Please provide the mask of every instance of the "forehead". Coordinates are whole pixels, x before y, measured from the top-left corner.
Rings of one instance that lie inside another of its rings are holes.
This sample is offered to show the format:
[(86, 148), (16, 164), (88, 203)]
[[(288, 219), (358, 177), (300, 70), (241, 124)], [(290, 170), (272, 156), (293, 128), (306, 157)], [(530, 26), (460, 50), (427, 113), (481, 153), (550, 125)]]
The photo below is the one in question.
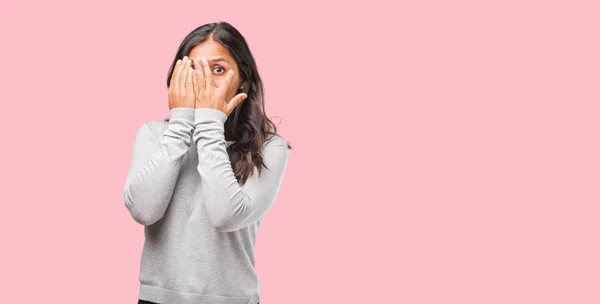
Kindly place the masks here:
[(191, 58), (198, 58), (201, 56), (206, 56), (209, 60), (215, 57), (221, 57), (225, 59), (231, 63), (233, 59), (229, 53), (229, 51), (219, 43), (212, 40), (207, 40), (197, 45), (190, 51), (189, 56)]

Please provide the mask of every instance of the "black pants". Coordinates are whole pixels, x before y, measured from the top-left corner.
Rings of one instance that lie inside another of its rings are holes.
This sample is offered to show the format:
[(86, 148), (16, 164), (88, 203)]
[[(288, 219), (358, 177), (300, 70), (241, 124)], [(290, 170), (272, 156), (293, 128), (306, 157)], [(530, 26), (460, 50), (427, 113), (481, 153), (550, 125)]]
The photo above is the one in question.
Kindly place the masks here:
[[(147, 301), (139, 299), (138, 304), (158, 304), (158, 303)], [(258, 304), (261, 302), (257, 303)]]

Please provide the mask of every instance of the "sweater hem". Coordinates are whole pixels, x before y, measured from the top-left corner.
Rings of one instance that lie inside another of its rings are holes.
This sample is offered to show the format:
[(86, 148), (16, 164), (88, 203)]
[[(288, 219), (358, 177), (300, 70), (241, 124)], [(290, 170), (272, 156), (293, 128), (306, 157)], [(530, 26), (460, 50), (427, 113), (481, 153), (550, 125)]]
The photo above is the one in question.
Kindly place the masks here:
[(141, 284), (138, 298), (142, 300), (163, 304), (169, 304), (173, 303), (182, 304), (255, 304), (260, 301), (260, 297), (258, 293), (244, 297), (233, 297), (210, 295), (206, 295), (197, 293), (177, 291)]

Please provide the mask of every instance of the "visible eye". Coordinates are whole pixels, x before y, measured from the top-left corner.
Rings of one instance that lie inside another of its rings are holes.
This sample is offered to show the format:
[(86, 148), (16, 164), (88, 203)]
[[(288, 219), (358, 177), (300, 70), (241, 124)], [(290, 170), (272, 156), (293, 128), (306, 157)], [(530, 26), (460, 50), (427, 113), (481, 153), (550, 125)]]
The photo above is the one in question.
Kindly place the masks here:
[(225, 70), (223, 67), (219, 66), (215, 66), (213, 69), (213, 71), (218, 68), (219, 69), (221, 69), (221, 72), (224, 72)]

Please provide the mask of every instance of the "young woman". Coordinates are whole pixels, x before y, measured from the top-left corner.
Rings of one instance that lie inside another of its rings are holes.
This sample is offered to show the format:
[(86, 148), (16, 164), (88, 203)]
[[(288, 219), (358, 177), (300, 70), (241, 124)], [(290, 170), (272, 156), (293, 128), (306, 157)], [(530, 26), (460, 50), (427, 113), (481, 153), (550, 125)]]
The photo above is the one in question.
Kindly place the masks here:
[(135, 221), (145, 226), (145, 240), (141, 258), (139, 303), (180, 304), (255, 304), (260, 302), (258, 278), (254, 268), (255, 263), (254, 246), (260, 222), (274, 203), (284, 176), (291, 146), (277, 134), (276, 126), (265, 114), (262, 82), (253, 57), (243, 36), (230, 24), (222, 22), (203, 25), (192, 31), (181, 43), (168, 74), (167, 81), (170, 119), (145, 122), (138, 130), (123, 196), (124, 204)]

